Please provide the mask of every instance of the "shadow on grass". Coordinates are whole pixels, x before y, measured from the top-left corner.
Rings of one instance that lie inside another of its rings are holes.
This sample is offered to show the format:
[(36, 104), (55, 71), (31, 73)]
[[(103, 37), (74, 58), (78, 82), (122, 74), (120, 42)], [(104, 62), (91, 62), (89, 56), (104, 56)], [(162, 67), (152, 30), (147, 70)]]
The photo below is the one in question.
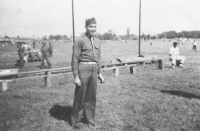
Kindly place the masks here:
[(49, 111), (50, 115), (58, 120), (63, 120), (69, 123), (70, 125), (70, 119), (72, 108), (73, 107), (67, 106), (54, 105)]
[(200, 96), (197, 96), (197, 95), (184, 92), (180, 91), (170, 90), (163, 90), (159, 91), (162, 93), (166, 93), (172, 95), (180, 96), (185, 98), (189, 98), (200, 99)]

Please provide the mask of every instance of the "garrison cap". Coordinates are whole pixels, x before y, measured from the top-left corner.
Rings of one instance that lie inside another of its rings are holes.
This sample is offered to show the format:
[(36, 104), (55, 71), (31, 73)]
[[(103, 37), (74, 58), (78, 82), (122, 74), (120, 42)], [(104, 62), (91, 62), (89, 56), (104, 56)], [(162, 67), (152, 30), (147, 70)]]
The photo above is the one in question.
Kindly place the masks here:
[(176, 42), (174, 42), (173, 45), (178, 45), (178, 43)]
[(95, 18), (93, 17), (94, 18), (90, 18), (86, 19), (85, 24), (85, 26), (87, 26), (91, 24), (96, 24), (97, 23)]

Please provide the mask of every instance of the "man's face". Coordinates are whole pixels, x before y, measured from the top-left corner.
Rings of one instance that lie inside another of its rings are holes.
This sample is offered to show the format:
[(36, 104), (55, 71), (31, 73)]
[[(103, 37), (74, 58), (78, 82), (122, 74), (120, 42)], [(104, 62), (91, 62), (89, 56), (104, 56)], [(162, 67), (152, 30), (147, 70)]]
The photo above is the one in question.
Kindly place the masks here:
[(85, 27), (86, 28), (86, 32), (92, 36), (94, 36), (96, 32), (97, 24), (91, 24)]
[(177, 46), (177, 44), (174, 44), (175, 49)]

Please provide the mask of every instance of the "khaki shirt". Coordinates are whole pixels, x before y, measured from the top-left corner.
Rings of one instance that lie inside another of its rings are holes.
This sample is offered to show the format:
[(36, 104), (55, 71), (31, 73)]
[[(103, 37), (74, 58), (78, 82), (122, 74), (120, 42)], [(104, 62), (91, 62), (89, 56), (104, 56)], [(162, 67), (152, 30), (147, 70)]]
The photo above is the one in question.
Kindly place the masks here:
[(93, 37), (93, 44), (87, 35), (83, 35), (82, 37), (77, 39), (73, 45), (72, 62), (71, 61), (72, 70), (74, 75), (78, 75), (78, 72), (79, 62), (96, 62), (98, 66), (98, 73), (102, 72), (101, 71), (101, 56), (100, 41), (96, 38)]
[(49, 50), (47, 46), (42, 46), (41, 48), (41, 52), (44, 57), (48, 57), (49, 55)]

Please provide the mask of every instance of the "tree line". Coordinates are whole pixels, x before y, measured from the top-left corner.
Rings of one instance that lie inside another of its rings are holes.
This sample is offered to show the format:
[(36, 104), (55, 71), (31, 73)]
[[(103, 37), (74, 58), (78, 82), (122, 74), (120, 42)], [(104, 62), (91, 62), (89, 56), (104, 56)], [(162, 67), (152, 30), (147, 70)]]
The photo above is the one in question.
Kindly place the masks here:
[(173, 31), (166, 31), (168, 32), (164, 32), (160, 34), (158, 34), (158, 36), (160, 39), (163, 38), (173, 39), (174, 38), (181, 38), (179, 37), (186, 38), (195, 38), (193, 39), (197, 38), (196, 39), (200, 38), (200, 31), (183, 31), (179, 32)]
[[(56, 40), (69, 39), (67, 35), (49, 35), (49, 40), (54, 40), (52, 39)], [(45, 35), (43, 38), (44, 40), (47, 39)]]

